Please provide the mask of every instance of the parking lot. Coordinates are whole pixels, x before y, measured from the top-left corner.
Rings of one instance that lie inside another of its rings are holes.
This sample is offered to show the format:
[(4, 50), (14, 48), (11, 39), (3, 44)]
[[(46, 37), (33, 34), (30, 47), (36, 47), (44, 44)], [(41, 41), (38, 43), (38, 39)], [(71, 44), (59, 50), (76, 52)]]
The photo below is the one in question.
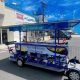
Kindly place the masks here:
[(9, 55), (8, 51), (2, 50), (4, 51), (0, 51), (0, 80), (65, 80), (65, 78), (62, 74), (50, 71), (49, 71), (42, 69), (30, 66), (28, 66), (28, 65), (22, 68), (19, 67), (15, 64), (17, 63), (10, 62), (8, 58), (9, 56)]

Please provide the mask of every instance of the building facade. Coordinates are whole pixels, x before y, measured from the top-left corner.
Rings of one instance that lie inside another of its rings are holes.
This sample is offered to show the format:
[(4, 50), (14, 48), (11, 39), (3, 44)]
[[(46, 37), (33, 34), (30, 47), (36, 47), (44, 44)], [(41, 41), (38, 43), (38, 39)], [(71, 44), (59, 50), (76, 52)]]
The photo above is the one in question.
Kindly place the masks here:
[[(25, 24), (31, 23), (35, 23), (35, 19), (32, 17), (28, 15), (24, 14), (20, 12), (18, 12), (14, 10), (7, 7), (5, 7), (4, 2), (3, 0), (0, 0), (0, 27), (5, 26), (16, 25), (21, 24), (23, 24), (27, 23)], [(19, 36), (19, 32), (15, 31), (17, 32), (12, 32), (6, 29), (2, 29), (0, 28), (0, 44), (2, 44), (6, 42), (7, 41), (19, 41), (19, 37), (18, 39)], [(22, 34), (23, 34), (23, 33), (22, 32)]]

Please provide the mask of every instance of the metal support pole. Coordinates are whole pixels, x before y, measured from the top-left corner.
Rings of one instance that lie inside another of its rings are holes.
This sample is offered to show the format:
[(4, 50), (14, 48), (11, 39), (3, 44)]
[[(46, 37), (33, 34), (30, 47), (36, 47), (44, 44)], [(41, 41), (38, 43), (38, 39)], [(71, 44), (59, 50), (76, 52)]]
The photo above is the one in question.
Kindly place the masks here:
[(54, 30), (55, 33), (55, 37), (54, 35), (55, 41), (55, 65), (56, 63), (56, 28), (55, 31)]
[(43, 42), (44, 40), (44, 30), (43, 32)]
[(56, 44), (56, 28), (55, 31), (55, 38), (54, 36), (55, 40), (55, 46)]
[(2, 29), (0, 30), (1, 34), (1, 45), (3, 43), (2, 38)]
[(20, 27), (19, 33), (20, 45), (20, 55), (21, 53), (21, 29)]
[(19, 31), (19, 36), (20, 42), (21, 44), (21, 31)]
[(58, 45), (59, 43), (59, 35), (60, 37), (59, 33), (60, 35), (60, 30), (58, 30)]
[(26, 32), (26, 43), (27, 41), (27, 30)]

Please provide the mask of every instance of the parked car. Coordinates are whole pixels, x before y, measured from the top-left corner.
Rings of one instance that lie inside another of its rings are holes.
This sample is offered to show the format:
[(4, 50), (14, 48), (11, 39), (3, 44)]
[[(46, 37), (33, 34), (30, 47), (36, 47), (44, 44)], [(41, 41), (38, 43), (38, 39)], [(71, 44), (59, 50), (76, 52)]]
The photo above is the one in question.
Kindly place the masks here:
[[(57, 30), (56, 34), (57, 32), (56, 38), (57, 38), (61, 39), (66, 38), (66, 40), (69, 40), (71, 38), (71, 34), (68, 32), (61, 30), (58, 32)], [(55, 35), (53, 31), (50, 35), (51, 38), (54, 38)], [(58, 34), (59, 34), (59, 35), (58, 36)]]

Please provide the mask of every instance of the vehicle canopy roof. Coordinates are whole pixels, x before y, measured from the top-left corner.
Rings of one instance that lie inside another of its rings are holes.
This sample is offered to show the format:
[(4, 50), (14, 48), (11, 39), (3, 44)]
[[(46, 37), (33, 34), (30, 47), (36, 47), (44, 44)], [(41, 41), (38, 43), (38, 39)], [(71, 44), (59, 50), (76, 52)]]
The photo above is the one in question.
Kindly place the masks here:
[(45, 30), (58, 30), (62, 29), (63, 30), (67, 30), (76, 25), (80, 23), (80, 20), (69, 20), (67, 21), (62, 21), (50, 22), (52, 23), (48, 22), (44, 23), (40, 23), (26, 24), (19, 25), (5, 26), (1, 27), (3, 28), (7, 28), (11, 31), (37, 31), (35, 30), (39, 31), (42, 30), (40, 31)]

